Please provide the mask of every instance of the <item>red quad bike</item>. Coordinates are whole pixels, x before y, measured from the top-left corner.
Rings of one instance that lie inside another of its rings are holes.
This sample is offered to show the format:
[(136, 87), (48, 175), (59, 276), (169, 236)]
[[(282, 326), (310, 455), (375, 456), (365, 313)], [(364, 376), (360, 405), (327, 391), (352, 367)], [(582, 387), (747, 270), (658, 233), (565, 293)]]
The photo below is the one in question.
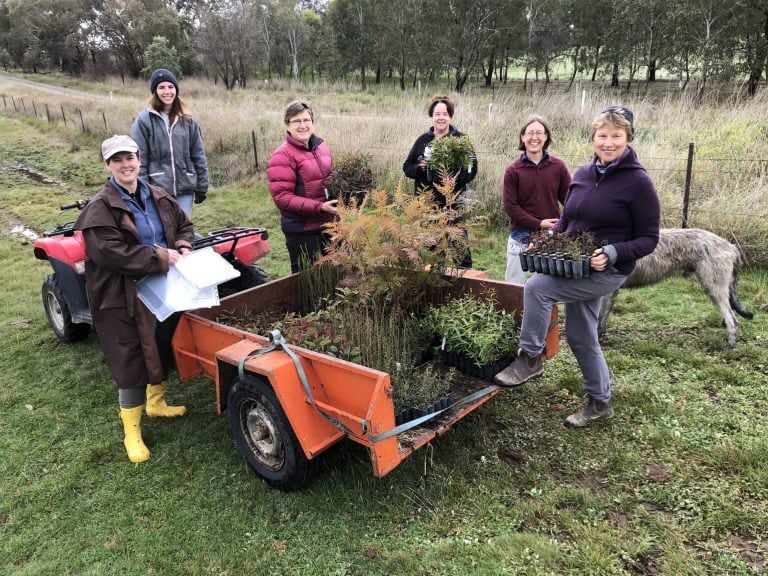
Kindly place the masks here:
[[(70, 221), (45, 232), (34, 244), (34, 254), (37, 259), (48, 261), (54, 271), (44, 279), (42, 286), (42, 300), (50, 326), (58, 338), (66, 343), (84, 339), (88, 335), (92, 321), (85, 285), (85, 249), (82, 232), (74, 230), (74, 221)], [(268, 233), (264, 228), (230, 227), (212, 231), (194, 241), (194, 250), (211, 246), (240, 272), (240, 276), (220, 286), (220, 292), (230, 294), (269, 282), (266, 272), (254, 263), (269, 252)], [(79, 200), (74, 203), (60, 206), (61, 212), (75, 208), (82, 211), (89, 200)]]

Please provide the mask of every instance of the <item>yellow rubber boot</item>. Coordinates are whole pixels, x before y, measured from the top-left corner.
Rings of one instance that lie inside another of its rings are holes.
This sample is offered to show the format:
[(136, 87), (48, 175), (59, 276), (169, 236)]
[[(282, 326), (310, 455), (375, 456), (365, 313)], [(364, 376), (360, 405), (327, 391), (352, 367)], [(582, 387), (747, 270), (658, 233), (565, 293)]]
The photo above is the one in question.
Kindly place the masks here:
[(144, 406), (138, 406), (134, 408), (120, 408), (120, 416), (124, 426), (125, 435), (124, 443), (130, 462), (137, 463), (145, 461), (150, 458), (150, 452), (144, 443), (142, 438), (140, 425), (142, 413)]
[(152, 384), (147, 385), (146, 396), (146, 414), (151, 417), (157, 416), (166, 417), (172, 417), (183, 416), (186, 412), (186, 407), (182, 406), (168, 406), (165, 399), (165, 395), (166, 383)]

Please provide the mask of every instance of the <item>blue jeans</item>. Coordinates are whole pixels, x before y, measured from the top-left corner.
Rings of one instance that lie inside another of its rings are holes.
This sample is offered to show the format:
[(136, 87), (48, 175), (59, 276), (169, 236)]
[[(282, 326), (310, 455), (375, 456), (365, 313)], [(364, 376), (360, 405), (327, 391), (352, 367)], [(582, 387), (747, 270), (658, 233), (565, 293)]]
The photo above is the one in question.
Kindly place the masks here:
[(191, 216), (192, 208), (193, 204), (194, 194), (185, 194), (176, 196), (176, 201), (180, 206), (187, 216), (187, 218), (191, 220)]
[(573, 279), (536, 273), (529, 279), (524, 288), (524, 309), (519, 346), (528, 356), (535, 357), (543, 353), (551, 316), (552, 307), (558, 302), (565, 302), (565, 329), (567, 341), (581, 369), (585, 391), (594, 399), (603, 402), (609, 401), (611, 397), (610, 373), (598, 340), (598, 321), (602, 297), (615, 291), (625, 282), (626, 276), (609, 271), (603, 272), (591, 271), (589, 278)]

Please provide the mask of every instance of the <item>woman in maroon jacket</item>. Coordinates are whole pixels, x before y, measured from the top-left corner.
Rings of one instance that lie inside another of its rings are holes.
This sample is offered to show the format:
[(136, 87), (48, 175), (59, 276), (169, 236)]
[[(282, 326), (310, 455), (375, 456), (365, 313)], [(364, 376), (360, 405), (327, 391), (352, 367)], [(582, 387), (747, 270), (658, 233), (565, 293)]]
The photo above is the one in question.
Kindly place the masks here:
[(285, 141), (275, 150), (270, 158), (267, 171), (270, 193), (281, 214), (281, 228), (284, 234), (291, 264), (291, 273), (298, 272), (303, 258), (309, 263), (315, 261), (328, 244), (329, 238), (324, 226), (337, 218), (337, 200), (328, 198), (328, 187), (332, 169), (332, 156), (324, 141), (314, 134), (313, 112), (310, 106), (300, 101), (293, 101), (287, 107), (283, 118), (287, 131)]
[(520, 157), (507, 167), (503, 181), (503, 205), (510, 222), (510, 233), (507, 246), (507, 266), (505, 276), (505, 281), (523, 285), (527, 278), (520, 264), (519, 255), (523, 247), (529, 243), (531, 233), (540, 230), (549, 230), (555, 225), (560, 215), (560, 205), (564, 204), (566, 194), (571, 181), (570, 174), (564, 162), (558, 158), (549, 154), (548, 149), (551, 142), (551, 135), (548, 123), (542, 116), (530, 115), (519, 130), (519, 148), (522, 152)]

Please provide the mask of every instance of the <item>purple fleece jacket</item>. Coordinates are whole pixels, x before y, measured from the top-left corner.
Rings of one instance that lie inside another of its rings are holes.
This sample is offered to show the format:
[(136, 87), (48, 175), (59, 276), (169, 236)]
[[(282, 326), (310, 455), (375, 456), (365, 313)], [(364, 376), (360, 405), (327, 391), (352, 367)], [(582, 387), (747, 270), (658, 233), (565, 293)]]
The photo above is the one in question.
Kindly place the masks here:
[(627, 275), (634, 269), (636, 260), (652, 252), (658, 243), (660, 220), (660, 208), (657, 192), (646, 170), (639, 162), (633, 149), (629, 148), (626, 154), (617, 162), (609, 166), (603, 175), (599, 174), (594, 161), (581, 166), (574, 175), (566, 199), (562, 215), (555, 229), (571, 237), (583, 231), (591, 231), (600, 245), (612, 245), (617, 257), (612, 263), (619, 273)]

